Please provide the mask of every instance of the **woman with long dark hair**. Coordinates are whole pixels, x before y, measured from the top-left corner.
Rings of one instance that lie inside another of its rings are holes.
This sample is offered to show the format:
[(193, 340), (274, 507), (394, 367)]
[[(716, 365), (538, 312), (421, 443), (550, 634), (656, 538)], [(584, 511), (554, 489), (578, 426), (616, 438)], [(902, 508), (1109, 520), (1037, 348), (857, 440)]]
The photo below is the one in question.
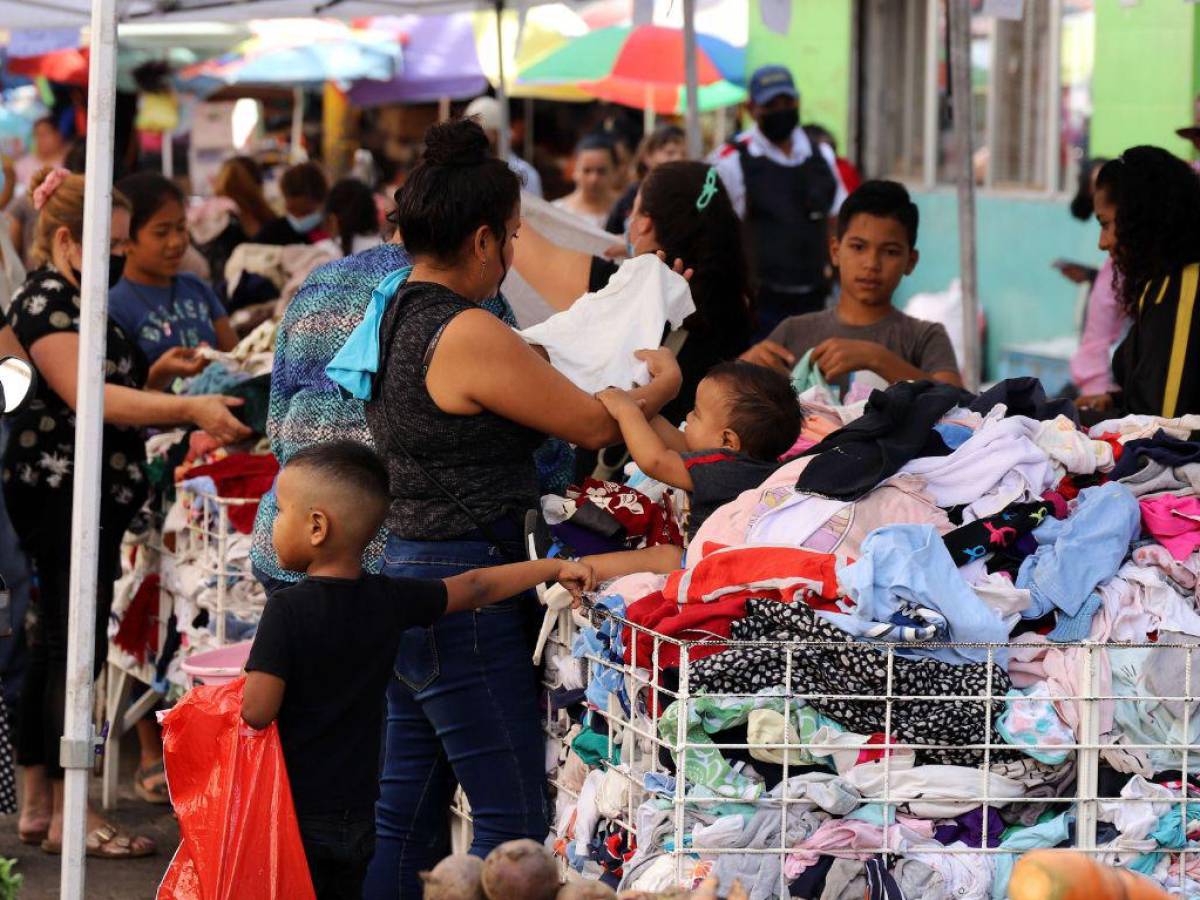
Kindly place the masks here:
[(1158, 147), (1136, 146), (1103, 166), (1096, 179), (1095, 212), (1101, 227), (1100, 248), (1110, 254), (1115, 267), (1114, 283), (1119, 303), (1132, 320), (1132, 328), (1113, 356), (1113, 372), (1119, 391), (1081, 398), (1079, 405), (1100, 413), (1157, 415), (1169, 418), (1200, 412), (1200, 257), (1200, 179), (1188, 164)]
[[(641, 186), (628, 222), (628, 254), (658, 253), (670, 261), (679, 260), (692, 271), (690, 284), (696, 312), (682, 324), (686, 336), (677, 354), (684, 381), (679, 394), (663, 411), (663, 416), (676, 423), (694, 406), (695, 388), (713, 364), (735, 358), (748, 348), (753, 330), (753, 296), (741, 220), (736, 216), (725, 187), (709, 165), (691, 160), (664, 163), (648, 173)], [(555, 309), (566, 308), (582, 294), (604, 288), (618, 264), (555, 245), (531, 229), (526, 229), (517, 253), (516, 268)]]
[[(388, 462), (391, 498), (383, 573), (395, 576), (435, 578), (522, 558), (523, 515), (539, 503), (533, 452), (547, 434), (592, 449), (616, 442), (621, 432), (597, 399), (575, 387), (480, 303), (496, 295), (512, 262), (520, 224), (520, 182), (504, 161), (494, 157), (483, 130), (472, 119), (435, 125), (427, 132), (425, 154), (398, 194), (396, 219), (414, 264), (380, 319), (376, 376), (365, 416), (375, 447)], [(473, 852), (483, 855), (502, 842), (519, 838), (543, 839), (547, 831), (544, 750), (523, 597), (482, 610), (447, 616), (430, 629), (410, 629), (402, 639), (388, 696), (386, 745), (377, 815), (377, 843), (365, 890), (366, 898), (420, 898), (420, 875), (443, 855), (449, 805), (456, 782), (467, 792), (474, 820)], [(669, 352), (648, 353), (652, 382), (635, 392), (650, 416), (676, 394), (680, 376)]]

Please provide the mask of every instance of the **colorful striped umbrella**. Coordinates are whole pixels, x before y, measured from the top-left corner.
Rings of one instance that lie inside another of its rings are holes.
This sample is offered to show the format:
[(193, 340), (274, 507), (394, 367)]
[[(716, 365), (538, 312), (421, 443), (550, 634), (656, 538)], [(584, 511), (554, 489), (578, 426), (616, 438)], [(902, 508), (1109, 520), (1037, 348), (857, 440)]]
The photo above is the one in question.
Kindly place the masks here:
[[(520, 72), (517, 84), (571, 84), (592, 97), (640, 109), (652, 108), (657, 114), (672, 115), (686, 113), (684, 43), (682, 30), (649, 25), (634, 27), (608, 27), (577, 38)], [(716, 38), (697, 34), (697, 63), (700, 110), (707, 111), (742, 102), (746, 96), (741, 84), (745, 77), (745, 51)]]
[[(390, 32), (404, 43), (404, 66), (390, 81), (359, 81), (350, 90), (351, 100), (360, 107), (397, 102), (430, 102), (446, 97), (458, 100), (483, 94), (489, 82), (495, 85), (499, 79), (497, 19), (493, 12), (463, 12), (438, 16), (418, 15), (373, 17), (356, 23), (373, 30)], [(501, 17), (503, 24), (505, 81), (509, 96), (568, 101), (586, 101), (592, 98), (570, 85), (517, 86), (516, 74), (575, 37), (586, 33), (587, 26), (575, 11), (562, 3), (534, 6), (520, 15), (514, 10), (505, 10)]]

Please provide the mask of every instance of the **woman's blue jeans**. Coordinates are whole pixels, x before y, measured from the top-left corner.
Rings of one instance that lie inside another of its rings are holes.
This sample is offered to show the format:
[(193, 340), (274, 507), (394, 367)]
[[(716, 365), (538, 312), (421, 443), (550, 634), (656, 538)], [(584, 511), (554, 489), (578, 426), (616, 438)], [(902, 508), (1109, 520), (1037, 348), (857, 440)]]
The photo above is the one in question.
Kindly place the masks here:
[[(448, 851), (448, 815), (455, 784), (461, 784), (470, 802), (474, 823), (473, 855), (483, 856), (503, 842), (523, 838), (544, 839), (547, 832), (545, 754), (525, 607), (529, 598), (514, 598), (477, 611), (447, 615), (430, 629), (411, 628), (402, 637), (388, 694), (385, 750), (376, 815), (377, 840), (364, 891), (366, 900), (418, 900), (424, 894), (419, 872), (431, 869)], [(508, 561), (487, 542), (412, 542), (392, 537), (386, 546), (383, 573), (392, 577), (441, 578)]]

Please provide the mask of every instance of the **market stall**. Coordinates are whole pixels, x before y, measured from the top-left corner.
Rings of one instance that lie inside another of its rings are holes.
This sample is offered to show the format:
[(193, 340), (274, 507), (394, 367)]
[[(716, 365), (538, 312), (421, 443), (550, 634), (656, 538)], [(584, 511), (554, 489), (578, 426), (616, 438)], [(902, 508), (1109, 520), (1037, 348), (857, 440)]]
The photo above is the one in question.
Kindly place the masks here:
[[(633, 575), (602, 588), (586, 609), (555, 613), (545, 672), (549, 770), (556, 794), (552, 845), (567, 875), (645, 891), (694, 886), (714, 874), (725, 892), (739, 879), (752, 898), (861, 896), (868, 882), (897, 886), (907, 897), (1004, 897), (1016, 855), (1035, 848), (1074, 847), (1148, 877), (1184, 897), (1200, 891), (1200, 787), (1194, 753), (1200, 744), (1195, 665), (1200, 659), (1200, 529), (1189, 516), (1200, 510), (1200, 456), (1188, 439), (1200, 421), (1131, 417), (1079, 430), (1068, 407), (1036, 400), (1030, 381), (1008, 382), (960, 407), (951, 397), (938, 414), (909, 424), (929, 439), (893, 466), (873, 467), (910, 425), (882, 426), (880, 416), (905, 406), (907, 387), (901, 384), (863, 406), (838, 407), (810, 392), (802, 447), (814, 449), (709, 518), (688, 549), (687, 569), (668, 576)], [(651, 541), (621, 509), (661, 509), (660, 486), (642, 481), (637, 494), (609, 504), (615, 486), (594, 486), (544, 504), (564, 539), (600, 510), (618, 515), (626, 547)], [(821, 497), (807, 492), (833, 475)], [(849, 472), (844, 453), (864, 464)]]

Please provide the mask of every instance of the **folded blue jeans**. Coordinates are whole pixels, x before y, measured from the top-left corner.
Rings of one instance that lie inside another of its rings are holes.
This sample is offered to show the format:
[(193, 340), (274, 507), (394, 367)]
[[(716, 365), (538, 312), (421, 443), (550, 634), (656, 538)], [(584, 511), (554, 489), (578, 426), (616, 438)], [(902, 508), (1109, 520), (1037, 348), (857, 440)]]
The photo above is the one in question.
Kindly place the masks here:
[[(462, 785), (471, 805), (475, 836), (469, 852), (481, 857), (505, 841), (526, 838), (543, 841), (548, 829), (543, 735), (538, 706), (536, 672), (531, 662), (532, 642), (527, 626), (529, 597), (519, 597), (480, 610), (447, 615), (431, 628), (410, 628), (400, 642), (394, 677), (388, 689), (384, 756), (376, 815), (376, 851), (368, 872), (363, 896), (369, 900), (419, 900), (424, 894), (419, 872), (431, 869), (448, 850), (449, 808), (456, 783)], [(473, 541), (414, 542), (391, 537), (385, 548), (383, 574), (395, 577), (440, 578), (509, 561), (490, 543)], [(520, 551), (519, 544), (504, 548), (515, 557)]]

